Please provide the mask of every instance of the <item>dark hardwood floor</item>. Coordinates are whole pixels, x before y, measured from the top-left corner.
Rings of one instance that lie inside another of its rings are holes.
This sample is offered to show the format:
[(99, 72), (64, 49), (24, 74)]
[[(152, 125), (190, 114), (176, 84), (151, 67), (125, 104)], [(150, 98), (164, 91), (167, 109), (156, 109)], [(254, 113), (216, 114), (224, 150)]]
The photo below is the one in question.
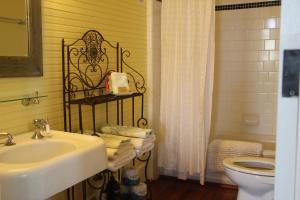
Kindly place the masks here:
[(205, 186), (201, 186), (198, 182), (194, 181), (182, 181), (167, 177), (161, 177), (157, 180), (152, 182), (152, 199), (155, 200), (236, 200), (237, 196), (237, 189), (234, 187), (211, 183), (206, 183)]

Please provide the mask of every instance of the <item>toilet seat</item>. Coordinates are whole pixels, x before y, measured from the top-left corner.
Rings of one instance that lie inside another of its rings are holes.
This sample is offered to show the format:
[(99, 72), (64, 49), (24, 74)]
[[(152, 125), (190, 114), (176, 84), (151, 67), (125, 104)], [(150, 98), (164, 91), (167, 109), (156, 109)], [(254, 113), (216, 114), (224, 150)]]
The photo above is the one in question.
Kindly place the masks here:
[(231, 158), (223, 159), (223, 163), (225, 167), (239, 172), (244, 173), (255, 175), (262, 176), (274, 177), (275, 171), (275, 160), (271, 158), (253, 157), (235, 157)]

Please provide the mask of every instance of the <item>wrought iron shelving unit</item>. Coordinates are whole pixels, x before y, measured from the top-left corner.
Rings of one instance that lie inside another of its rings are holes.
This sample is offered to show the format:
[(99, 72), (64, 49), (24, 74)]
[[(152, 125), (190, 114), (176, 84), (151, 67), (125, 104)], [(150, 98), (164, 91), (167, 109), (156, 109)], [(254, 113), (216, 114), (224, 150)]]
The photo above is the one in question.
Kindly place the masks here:
[[(70, 44), (66, 44), (64, 38), (62, 41), (62, 67), (63, 99), (64, 123), (64, 127), (65, 131), (71, 132), (75, 130), (72, 126), (72, 115), (77, 104), (79, 130), (83, 133), (82, 106), (90, 106), (92, 109), (92, 113), (93, 134), (96, 135), (96, 106), (100, 104), (105, 104), (105, 115), (106, 123), (109, 123), (110, 116), (109, 103), (115, 103), (117, 125), (124, 125), (124, 100), (131, 99), (131, 126), (143, 127), (147, 126), (147, 120), (144, 116), (144, 95), (146, 91), (144, 76), (126, 62), (126, 58), (130, 58), (130, 51), (121, 48), (118, 42), (114, 45), (106, 40), (97, 30), (89, 30), (80, 38)], [(105, 82), (107, 75), (110, 71), (122, 72), (126, 72), (128, 76), (130, 88), (136, 91), (131, 94), (119, 96), (105, 93)], [(101, 190), (100, 199), (104, 188), (107, 175), (107, 170), (93, 177), (93, 180), (99, 180), (103, 182), (100, 186), (92, 186), (92, 188)], [(148, 183), (147, 168), (151, 154), (149, 152), (143, 157), (135, 158), (141, 162), (145, 162), (145, 174), (146, 180)], [(140, 115), (136, 116), (136, 98), (141, 98), (140, 109)], [(86, 199), (85, 182), (83, 184), (83, 199)], [(88, 185), (92, 185), (92, 181), (88, 181)], [(69, 190), (68, 195), (74, 197)]]

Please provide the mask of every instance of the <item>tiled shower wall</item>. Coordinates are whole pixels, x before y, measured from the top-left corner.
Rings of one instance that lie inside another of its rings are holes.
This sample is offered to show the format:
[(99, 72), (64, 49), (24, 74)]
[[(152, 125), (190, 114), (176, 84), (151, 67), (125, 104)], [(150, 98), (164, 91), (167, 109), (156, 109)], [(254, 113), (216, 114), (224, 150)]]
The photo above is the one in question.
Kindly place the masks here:
[[(279, 50), (280, 6), (272, 6), (271, 7), (240, 9), (220, 11), (216, 11), (216, 30), (215, 83), (214, 97), (213, 120), (213, 138), (222, 138), (261, 141), (275, 141), (276, 123), (276, 107), (278, 80)], [(217, 5), (223, 5), (235, 3), (246, 3), (254, 1), (226, 1), (217, 1)]]

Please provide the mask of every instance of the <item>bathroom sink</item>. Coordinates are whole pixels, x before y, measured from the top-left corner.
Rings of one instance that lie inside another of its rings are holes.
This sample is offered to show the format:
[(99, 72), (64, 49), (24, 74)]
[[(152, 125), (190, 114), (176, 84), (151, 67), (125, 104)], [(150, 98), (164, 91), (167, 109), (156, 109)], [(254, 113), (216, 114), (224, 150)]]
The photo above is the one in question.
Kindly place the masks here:
[(0, 199), (5, 199), (13, 200), (17, 199), (28, 200), (37, 200), (46, 199), (70, 187), (107, 168), (107, 158), (103, 140), (97, 137), (58, 131), (51, 131), (51, 135), (38, 140), (31, 139), (32, 133), (22, 134), (14, 137), (15, 146), (0, 146)]
[(23, 164), (28, 163), (39, 162), (47, 160), (63, 154), (67, 153), (76, 149), (76, 147), (74, 144), (62, 141), (54, 141), (45, 140), (41, 141), (33, 141), (23, 144), (18, 145), (14, 148), (3, 148), (3, 151), (1, 151), (0, 156), (0, 163), (7, 164)]

